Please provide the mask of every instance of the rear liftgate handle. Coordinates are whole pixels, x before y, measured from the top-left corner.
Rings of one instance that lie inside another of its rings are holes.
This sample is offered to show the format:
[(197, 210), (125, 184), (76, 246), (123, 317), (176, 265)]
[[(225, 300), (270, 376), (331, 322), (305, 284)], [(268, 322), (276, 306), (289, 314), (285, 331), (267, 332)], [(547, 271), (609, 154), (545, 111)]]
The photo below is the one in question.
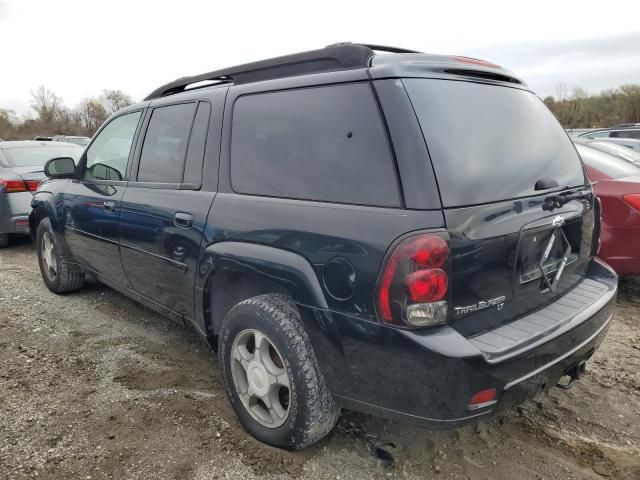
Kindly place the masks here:
[(191, 214), (178, 212), (174, 216), (174, 225), (181, 228), (192, 228), (194, 218)]

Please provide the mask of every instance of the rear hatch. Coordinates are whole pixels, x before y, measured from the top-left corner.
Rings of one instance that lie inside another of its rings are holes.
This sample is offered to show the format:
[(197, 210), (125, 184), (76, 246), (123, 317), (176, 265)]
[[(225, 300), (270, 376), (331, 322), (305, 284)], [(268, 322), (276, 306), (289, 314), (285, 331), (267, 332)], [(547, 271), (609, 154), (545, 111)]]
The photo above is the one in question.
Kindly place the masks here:
[(452, 278), (449, 316), (453, 327), (467, 337), (492, 329), (551, 303), (574, 287), (585, 277), (591, 256), (594, 225), (594, 198), (575, 148), (563, 129), (537, 96), (524, 89), (486, 83), (437, 79), (415, 78), (403, 80), (423, 131), (438, 183), (447, 229), (451, 238)]

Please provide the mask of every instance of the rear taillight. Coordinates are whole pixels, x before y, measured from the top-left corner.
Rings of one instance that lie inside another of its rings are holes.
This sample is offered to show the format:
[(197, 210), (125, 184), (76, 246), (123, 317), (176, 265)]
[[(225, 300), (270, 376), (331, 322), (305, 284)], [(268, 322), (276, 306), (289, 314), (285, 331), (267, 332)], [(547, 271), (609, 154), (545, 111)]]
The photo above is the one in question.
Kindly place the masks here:
[(0, 193), (13, 193), (30, 191), (35, 192), (40, 184), (40, 180), (33, 180), (11, 179), (0, 179)]
[(627, 195), (623, 195), (623, 198), (626, 203), (635, 209), (639, 211), (640, 211), (640, 194), (625, 194)]
[(401, 241), (391, 252), (386, 259), (384, 269), (380, 278), (377, 295), (378, 312), (382, 320), (400, 325), (419, 326), (428, 326), (444, 323), (447, 319), (447, 303), (446, 299), (449, 288), (449, 277), (448, 272), (450, 267), (448, 237), (447, 233), (426, 233), (408, 237)]
[(25, 183), (27, 186), (28, 191), (35, 192), (41, 182), (38, 180), (26, 180)]

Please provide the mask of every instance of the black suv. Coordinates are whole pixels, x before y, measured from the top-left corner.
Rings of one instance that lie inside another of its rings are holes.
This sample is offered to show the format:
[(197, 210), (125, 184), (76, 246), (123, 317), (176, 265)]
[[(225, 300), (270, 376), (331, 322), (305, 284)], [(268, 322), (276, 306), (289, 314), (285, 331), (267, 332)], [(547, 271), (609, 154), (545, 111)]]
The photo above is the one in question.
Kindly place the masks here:
[(484, 61), (462, 57), (438, 56), (375, 46), (340, 44), (330, 47), (180, 79), (159, 88), (140, 103), (115, 113), (93, 138), (76, 167), (71, 159), (52, 159), (45, 168), (50, 180), (39, 186), (30, 220), (44, 282), (56, 293), (79, 289), (88, 274), (171, 318), (190, 324), (216, 349), (228, 395), (244, 427), (262, 441), (285, 448), (303, 448), (330, 432), (343, 408), (408, 419), (435, 428), (450, 428), (491, 414), (556, 385), (563, 375), (573, 382), (604, 337), (613, 314), (618, 279), (612, 270), (594, 257), (598, 249), (599, 208), (572, 142), (541, 101), (508, 71)]

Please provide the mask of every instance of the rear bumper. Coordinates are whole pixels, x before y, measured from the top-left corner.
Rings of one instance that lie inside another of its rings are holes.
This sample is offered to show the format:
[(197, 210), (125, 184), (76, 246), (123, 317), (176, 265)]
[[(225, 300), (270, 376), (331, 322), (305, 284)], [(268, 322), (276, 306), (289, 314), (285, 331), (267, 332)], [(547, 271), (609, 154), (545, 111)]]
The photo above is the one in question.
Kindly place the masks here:
[(31, 201), (34, 195), (30, 192), (18, 192), (20, 193), (0, 194), (0, 233), (20, 233), (29, 234), (29, 224), (28, 219), (31, 208)]
[[(561, 376), (592, 355), (604, 339), (614, 312), (617, 289), (617, 276), (607, 267), (593, 261), (588, 280), (601, 283), (605, 287), (597, 299), (544, 336), (498, 354), (480, 350), (477, 345), (449, 327), (425, 331), (400, 330), (346, 316), (302, 307), (303, 316), (329, 387), (342, 407), (396, 418), (403, 417), (432, 428), (453, 428), (520, 403), (542, 390), (555, 386)], [(498, 393), (496, 403), (474, 410), (467, 408), (472, 394), (494, 387)]]

